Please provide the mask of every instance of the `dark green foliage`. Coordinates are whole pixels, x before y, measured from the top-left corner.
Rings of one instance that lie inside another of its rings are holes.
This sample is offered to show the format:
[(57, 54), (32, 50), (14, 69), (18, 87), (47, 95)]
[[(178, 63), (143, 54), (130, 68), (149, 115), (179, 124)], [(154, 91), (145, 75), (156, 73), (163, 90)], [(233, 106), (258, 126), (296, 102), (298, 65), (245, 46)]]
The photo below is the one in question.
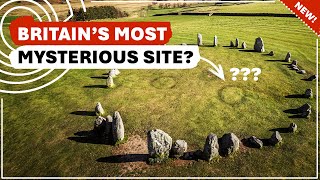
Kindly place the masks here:
[[(73, 12), (74, 12), (74, 16), (72, 17), (72, 21), (88, 21), (98, 19), (104, 19), (109, 18), (113, 19), (116, 18), (127, 17), (128, 15), (128, 13), (124, 11), (122, 11), (118, 9), (113, 6), (98, 6), (100, 7), (95, 6), (93, 7), (89, 7), (86, 12), (81, 8), (77, 10), (74, 9)], [(69, 13), (68, 16), (70, 15)]]

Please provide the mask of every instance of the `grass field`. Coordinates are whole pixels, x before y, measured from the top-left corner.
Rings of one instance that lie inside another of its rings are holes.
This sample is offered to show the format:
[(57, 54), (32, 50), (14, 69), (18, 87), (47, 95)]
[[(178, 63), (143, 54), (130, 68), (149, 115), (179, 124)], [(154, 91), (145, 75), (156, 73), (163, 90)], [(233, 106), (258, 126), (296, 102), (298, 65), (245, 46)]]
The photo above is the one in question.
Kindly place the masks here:
[[(116, 87), (112, 89), (101, 88), (105, 83), (107, 70), (71, 70), (60, 80), (47, 88), (31, 93), (14, 95), (0, 94), (4, 101), (4, 176), (75, 176), (79, 177), (98, 176), (254, 176), (316, 176), (316, 99), (288, 98), (284, 96), (304, 93), (306, 88), (312, 88), (315, 94), (316, 83), (300, 80), (316, 73), (316, 51), (315, 44), (316, 35), (297, 18), (200, 16), (169, 16), (124, 18), (116, 21), (170, 21), (173, 34), (169, 44), (195, 44), (197, 32), (202, 34), (205, 46), (200, 47), (200, 55), (223, 67), (226, 77), (226, 82), (210, 75), (207, 70), (210, 66), (201, 60), (196, 68), (189, 70), (120, 70), (121, 74), (114, 80)], [(282, 133), (284, 143), (279, 147), (264, 147), (260, 149), (253, 149), (241, 146), (240, 151), (232, 157), (222, 158), (215, 162), (175, 160), (160, 165), (148, 166), (137, 154), (147, 154), (146, 143), (146, 131), (157, 128), (164, 130), (174, 139), (183, 139), (187, 141), (189, 151), (202, 149), (207, 135), (211, 132), (221, 137), (224, 133), (233, 132), (241, 139), (253, 135), (265, 139), (271, 136), (271, 129), (287, 127), (292, 122), (297, 123), (299, 132), (294, 134)], [(126, 143), (116, 147), (97, 143), (85, 137), (92, 128), (95, 117), (91, 115), (97, 101), (101, 102), (107, 113), (111, 114), (116, 110), (120, 112), (124, 121), (126, 135), (128, 139)], [(223, 12), (247, 11), (243, 6), (250, 6), (249, 12), (287, 13), (286, 7), (278, 5), (257, 4), (239, 5), (221, 7)], [(253, 81), (250, 74), (248, 82), (231, 80), (232, 75), (229, 71), (232, 67), (241, 68), (245, 67), (252, 68), (258, 67), (262, 69), (258, 82)], [(247, 43), (248, 49), (252, 49), (255, 38), (262, 36), (267, 53), (246, 52), (239, 49), (224, 47), (237, 38)], [(299, 107), (305, 103), (311, 103), (313, 110), (311, 119), (289, 118), (290, 114), (284, 113), (285, 110)], [(307, 71), (307, 75), (301, 75), (287, 68), (282, 61), (289, 50), (294, 58), (298, 60), (298, 66)], [(57, 76), (62, 70), (56, 70), (46, 78), (28, 85), (10, 85), (0, 84), (0, 89), (16, 89), (36, 86)], [(127, 154), (135, 162), (117, 162), (115, 156)], [(23, 81), (24, 77), (10, 77), (0, 74), (1, 79)], [(214, 34), (219, 37), (219, 47), (211, 47)], [(200, 7), (198, 11), (209, 11), (217, 7)], [(149, 10), (148, 15), (157, 14), (161, 10)], [(275, 51), (275, 56), (265, 56), (271, 50)], [(1, 65), (1, 69), (9, 70)], [(7, 30), (5, 36), (9, 38)]]

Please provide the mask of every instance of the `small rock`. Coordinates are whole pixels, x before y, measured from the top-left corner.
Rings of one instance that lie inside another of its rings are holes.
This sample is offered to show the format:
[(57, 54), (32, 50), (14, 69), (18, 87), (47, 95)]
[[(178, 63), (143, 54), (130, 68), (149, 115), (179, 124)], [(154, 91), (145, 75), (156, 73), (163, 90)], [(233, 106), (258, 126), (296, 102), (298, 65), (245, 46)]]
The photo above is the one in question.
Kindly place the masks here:
[(288, 126), (288, 131), (292, 133), (296, 132), (297, 130), (297, 125), (294, 123), (290, 123), (289, 128)]
[(213, 45), (214, 47), (218, 45), (218, 39), (216, 35), (214, 36)]
[(102, 107), (101, 103), (99, 102), (98, 102), (95, 107), (95, 112), (97, 116), (103, 116), (105, 112), (103, 108)]
[(147, 135), (148, 151), (150, 157), (153, 158), (158, 158), (162, 160), (164, 160), (168, 158), (172, 145), (172, 139), (168, 134), (163, 131), (159, 129), (154, 129), (156, 130), (152, 130), (148, 131)]
[(305, 97), (308, 98), (312, 98), (313, 96), (312, 89), (306, 89), (305, 93)]
[(111, 88), (114, 87), (113, 77), (111, 76), (110, 75), (107, 79), (107, 87)]
[(235, 152), (239, 149), (240, 143), (240, 141), (236, 135), (232, 133), (227, 133), (229, 134), (224, 134), (221, 138), (219, 144), (220, 150), (219, 148), (220, 153), (224, 156), (227, 156)]
[(202, 36), (199, 32), (197, 35), (197, 45), (199, 46), (203, 45), (202, 38)]
[(234, 47), (235, 46), (233, 42), (234, 41), (230, 41), (230, 47)]
[(247, 47), (246, 43), (244, 41), (241, 46), (242, 49), (246, 49)]
[(302, 74), (306, 74), (306, 71), (304, 70), (298, 70), (297, 73)]
[(254, 136), (252, 136), (248, 138), (247, 141), (249, 146), (255, 148), (262, 148), (263, 146), (263, 142), (261, 140)]
[(292, 53), (288, 52), (285, 58), (285, 62), (290, 62), (291, 60), (291, 54)]
[(204, 160), (209, 161), (210, 161), (219, 156), (219, 149), (218, 138), (215, 134), (211, 133), (207, 136), (203, 151), (203, 156)]
[(239, 40), (240, 39), (236, 38), (235, 43), (235, 47), (238, 47), (239, 45)]
[(254, 46), (254, 50), (257, 52), (265, 52), (264, 45), (263, 41), (261, 37), (257, 37), (259, 38), (256, 38)]
[(268, 55), (270, 56), (274, 56), (274, 51), (270, 51)]
[(116, 143), (122, 141), (124, 138), (124, 127), (122, 119), (120, 113), (117, 111), (115, 111), (113, 116), (112, 127), (113, 142)]
[(171, 151), (171, 155), (176, 158), (178, 158), (182, 157), (187, 150), (187, 142), (183, 140), (177, 140), (173, 145)]
[(269, 143), (274, 146), (282, 142), (282, 138), (279, 132), (277, 131), (275, 131), (272, 135), (270, 139), (269, 138)]

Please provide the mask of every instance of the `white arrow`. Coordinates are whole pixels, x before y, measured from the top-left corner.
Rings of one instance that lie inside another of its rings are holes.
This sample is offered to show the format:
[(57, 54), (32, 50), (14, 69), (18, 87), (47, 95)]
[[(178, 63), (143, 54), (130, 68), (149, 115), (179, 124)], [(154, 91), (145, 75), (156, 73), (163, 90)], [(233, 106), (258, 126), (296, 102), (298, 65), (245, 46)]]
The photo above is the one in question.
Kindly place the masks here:
[(209, 60), (205, 58), (201, 57), (200, 58), (200, 59), (205, 61), (211, 65), (216, 71), (215, 71), (212, 69), (208, 69), (211, 73), (215, 75), (221, 79), (225, 81), (225, 78), (223, 69), (221, 65), (219, 64), (217, 65), (219, 66), (217, 66)]

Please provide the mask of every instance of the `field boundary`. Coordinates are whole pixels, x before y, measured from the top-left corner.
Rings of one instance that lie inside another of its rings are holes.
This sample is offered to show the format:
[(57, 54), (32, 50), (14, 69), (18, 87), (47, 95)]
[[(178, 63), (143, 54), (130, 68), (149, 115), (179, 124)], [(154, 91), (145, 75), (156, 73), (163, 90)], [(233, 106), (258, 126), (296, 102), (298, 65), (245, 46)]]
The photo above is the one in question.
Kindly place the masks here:
[(220, 13), (202, 12), (173, 12), (171, 13), (155, 14), (152, 16), (159, 16), (176, 15), (196, 15), (213, 16), (247, 16), (270, 17), (285, 17), (296, 18), (296, 15), (292, 14), (285, 14), (267, 13)]

